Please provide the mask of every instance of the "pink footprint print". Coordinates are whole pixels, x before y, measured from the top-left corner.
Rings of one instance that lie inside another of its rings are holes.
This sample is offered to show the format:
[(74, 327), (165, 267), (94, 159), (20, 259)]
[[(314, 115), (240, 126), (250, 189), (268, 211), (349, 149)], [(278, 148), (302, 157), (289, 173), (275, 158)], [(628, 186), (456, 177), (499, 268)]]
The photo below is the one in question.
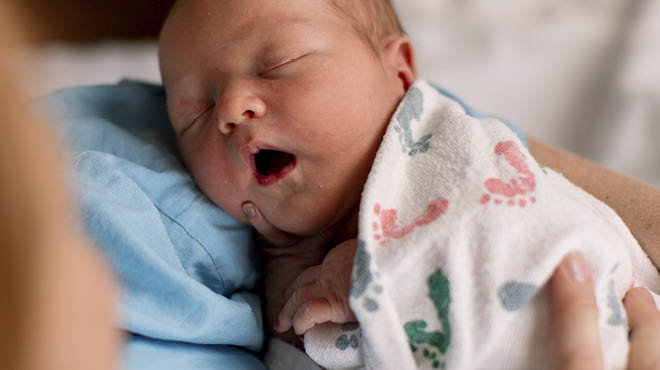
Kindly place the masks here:
[[(403, 226), (397, 226), (398, 216), (398, 211), (394, 209), (381, 209), (380, 203), (374, 206), (374, 214), (380, 218), (380, 223), (376, 222), (373, 223), (374, 239), (379, 240), (381, 245), (385, 246), (389, 243), (391, 239), (400, 239), (413, 231), (416, 227), (427, 225), (433, 222), (445, 213), (449, 204), (447, 200), (443, 198), (438, 198), (431, 201), (424, 212), (420, 215), (410, 224)], [(380, 229), (381, 233), (377, 234)]]
[(505, 141), (497, 143), (494, 153), (499, 156), (504, 156), (505, 160), (514, 168), (515, 168), (520, 176), (507, 182), (501, 179), (490, 178), (485, 183), (488, 193), (483, 194), (479, 202), (484, 205), (493, 200), (494, 205), (500, 205), (505, 203), (509, 206), (518, 206), (522, 208), (526, 207), (528, 201), (532, 204), (536, 202), (534, 194), (536, 186), (536, 181), (535, 176), (526, 164), (526, 157), (520, 150), (519, 145), (512, 141)]

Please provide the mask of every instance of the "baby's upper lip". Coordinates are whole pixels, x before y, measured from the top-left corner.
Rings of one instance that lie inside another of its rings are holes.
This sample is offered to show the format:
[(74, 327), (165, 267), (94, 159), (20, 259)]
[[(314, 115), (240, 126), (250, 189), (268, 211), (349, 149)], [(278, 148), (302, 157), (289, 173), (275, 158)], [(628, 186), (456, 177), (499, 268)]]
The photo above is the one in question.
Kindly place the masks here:
[(256, 167), (254, 160), (254, 156), (258, 153), (263, 150), (274, 150), (278, 151), (287, 152), (273, 145), (257, 141), (251, 140), (240, 146), (240, 151), (241, 157), (247, 166), (252, 169), (255, 173), (257, 172)]
[(239, 150), (240, 151), (240, 155), (244, 162), (252, 171), (256, 173), (256, 165), (254, 161), (254, 156), (260, 151), (265, 149), (269, 149), (269, 146), (267, 145), (252, 141), (242, 144)]

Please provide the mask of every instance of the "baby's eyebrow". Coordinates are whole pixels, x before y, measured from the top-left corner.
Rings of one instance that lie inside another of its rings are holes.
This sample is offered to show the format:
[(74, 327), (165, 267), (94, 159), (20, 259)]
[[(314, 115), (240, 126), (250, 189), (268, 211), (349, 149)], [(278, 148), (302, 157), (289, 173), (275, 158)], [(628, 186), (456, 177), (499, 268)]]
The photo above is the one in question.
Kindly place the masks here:
[[(296, 27), (303, 26), (308, 28), (313, 26), (309, 20), (305, 18), (296, 16), (292, 16), (277, 20), (277, 27), (275, 33), (279, 30), (287, 28), (292, 28)], [(227, 39), (234, 41), (240, 39), (242, 35), (249, 34), (249, 31), (255, 28), (254, 22), (246, 22), (241, 25), (229, 33)]]

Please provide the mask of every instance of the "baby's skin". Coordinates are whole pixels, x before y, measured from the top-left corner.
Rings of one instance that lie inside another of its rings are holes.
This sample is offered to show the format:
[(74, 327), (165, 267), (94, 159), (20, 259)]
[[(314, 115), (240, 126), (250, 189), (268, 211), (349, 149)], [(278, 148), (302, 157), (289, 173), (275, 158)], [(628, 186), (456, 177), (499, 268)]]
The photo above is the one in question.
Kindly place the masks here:
[[(253, 225), (259, 232), (260, 237), (270, 239), (262, 241), (262, 250), (265, 258), (266, 310), (267, 322), (275, 323), (273, 327), (280, 337), (295, 345), (301, 344), (297, 336), (303, 334), (318, 324), (326, 322), (344, 323), (357, 321), (349, 305), (350, 283), (354, 258), (357, 247), (357, 239), (348, 239), (327, 252), (326, 246), (334, 244), (331, 239), (334, 229), (310, 238), (294, 238), (278, 231), (269, 224), (252, 204), (246, 204), (246, 214)], [(290, 332), (293, 327), (295, 335)]]
[(304, 333), (318, 324), (329, 321), (337, 323), (353, 322), (357, 320), (349, 305), (349, 301), (351, 274), (357, 243), (357, 239), (350, 239), (333, 248), (325, 257), (320, 265), (316, 265), (307, 269), (295, 279), (285, 292), (286, 303), (279, 314), (275, 330), (283, 333), (293, 327), (296, 334)]
[[(266, 324), (283, 332), (293, 325), (298, 334), (323, 321), (343, 322), (354, 319), (348, 304), (348, 292), (361, 192), (391, 115), (417, 76), (411, 41), (403, 35), (391, 35), (376, 48), (370, 46), (346, 17), (324, 1), (292, 0), (196, 0), (177, 2), (162, 31), (160, 42), (160, 66), (167, 97), (168, 110), (183, 161), (201, 189), (212, 201), (238, 220), (250, 223), (258, 232), (265, 258), (265, 286)], [(285, 335), (291, 343), (298, 340), (292, 331)], [(336, 246), (324, 260), (330, 246)]]
[(298, 337), (318, 324), (329, 321), (338, 323), (355, 322), (356, 318), (349, 305), (350, 283), (353, 261), (357, 247), (357, 239), (348, 239), (327, 252), (328, 247), (334, 244), (333, 239), (336, 235), (334, 228), (313, 237), (297, 237), (278, 230), (268, 223), (259, 210), (250, 203), (246, 203), (244, 207), (246, 216), (257, 232), (260, 249), (264, 256), (265, 296), (266, 305), (265, 310), (266, 322), (274, 335), (296, 346), (303, 345)]

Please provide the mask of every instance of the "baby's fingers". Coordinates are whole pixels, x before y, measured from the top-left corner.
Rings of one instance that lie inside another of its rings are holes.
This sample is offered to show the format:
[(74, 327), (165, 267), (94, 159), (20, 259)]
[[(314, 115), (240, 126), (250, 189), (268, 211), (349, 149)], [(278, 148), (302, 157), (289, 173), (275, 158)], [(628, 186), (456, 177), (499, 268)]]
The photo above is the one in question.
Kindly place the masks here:
[(315, 325), (327, 322), (343, 323), (355, 321), (355, 318), (352, 314), (352, 312), (346, 313), (341, 306), (333, 305), (327, 298), (318, 298), (318, 299), (307, 301), (296, 313), (293, 320), (294, 332), (298, 335), (302, 335), (315, 326)]
[(288, 300), (295, 291), (301, 288), (306, 285), (311, 284), (317, 281), (321, 270), (321, 265), (316, 265), (311, 267), (302, 272), (294, 281), (285, 292), (285, 299)]
[(279, 332), (284, 332), (290, 329), (293, 325), (293, 319), (297, 312), (307, 301), (314, 300), (320, 297), (322, 297), (323, 293), (317, 284), (307, 284), (294, 291), (285, 304), (278, 316), (278, 321), (274, 329)]
[(644, 288), (634, 288), (629, 291), (624, 300), (624, 305), (627, 312), (630, 328), (630, 339), (629, 368), (631, 370), (660, 369), (660, 353), (658, 350), (658, 343), (660, 343), (660, 314), (651, 295)]
[(586, 260), (579, 253), (573, 253), (565, 257), (556, 270), (549, 284), (552, 321), (552, 335), (555, 365), (555, 369), (570, 370), (599, 370), (603, 369), (602, 360), (603, 356), (601, 347), (598, 323), (598, 311), (595, 298), (593, 282), (591, 276), (591, 271)]

